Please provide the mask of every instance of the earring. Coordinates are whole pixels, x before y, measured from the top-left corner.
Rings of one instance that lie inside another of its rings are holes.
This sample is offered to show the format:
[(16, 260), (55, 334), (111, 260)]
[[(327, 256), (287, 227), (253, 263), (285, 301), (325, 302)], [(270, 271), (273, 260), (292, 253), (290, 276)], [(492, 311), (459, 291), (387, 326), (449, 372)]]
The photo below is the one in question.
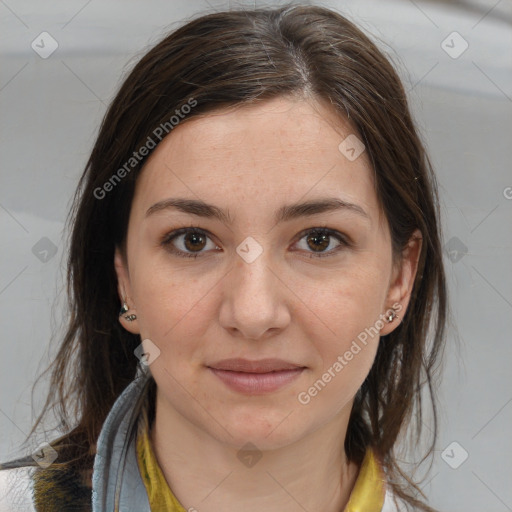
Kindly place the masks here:
[[(119, 313), (119, 316), (121, 316), (128, 312), (129, 310), (129, 308), (126, 303), (126, 301), (124, 298), (122, 306)], [(133, 321), (138, 317), (134, 314), (129, 314), (131, 315), (125, 315), (124, 318), (129, 321)]]
[(127, 305), (125, 300), (123, 300), (123, 303), (119, 313), (119, 317), (120, 316), (128, 312), (129, 310), (128, 306)]
[(398, 318), (398, 316), (394, 309), (393, 308), (389, 310), (388, 311), (385, 318), (386, 318), (387, 322), (390, 323), (396, 318)]

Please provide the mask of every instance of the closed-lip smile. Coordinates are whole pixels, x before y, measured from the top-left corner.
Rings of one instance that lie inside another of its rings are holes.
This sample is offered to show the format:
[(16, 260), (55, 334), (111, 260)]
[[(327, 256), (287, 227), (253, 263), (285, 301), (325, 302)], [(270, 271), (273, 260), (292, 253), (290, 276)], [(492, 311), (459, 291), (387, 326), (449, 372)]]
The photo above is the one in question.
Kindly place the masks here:
[(285, 361), (281, 359), (262, 359), (253, 361), (241, 358), (219, 360), (212, 364), (208, 365), (209, 370), (221, 380), (226, 386), (235, 391), (251, 395), (268, 393), (279, 389), (297, 378), (303, 371), (306, 367), (301, 365)]

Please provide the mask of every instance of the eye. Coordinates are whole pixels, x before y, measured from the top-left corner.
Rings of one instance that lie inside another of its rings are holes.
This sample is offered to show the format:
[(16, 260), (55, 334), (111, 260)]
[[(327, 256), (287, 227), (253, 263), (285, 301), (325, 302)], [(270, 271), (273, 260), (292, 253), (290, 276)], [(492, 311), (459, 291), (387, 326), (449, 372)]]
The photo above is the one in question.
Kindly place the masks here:
[[(300, 234), (299, 242), (305, 239), (305, 247), (306, 253), (308, 248), (312, 248), (313, 251), (307, 257), (311, 258), (331, 256), (337, 254), (342, 248), (351, 246), (351, 244), (347, 238), (341, 232), (327, 228), (314, 228), (305, 231)], [(328, 251), (326, 250), (331, 244), (333, 237), (340, 243), (335, 248)]]
[[(187, 228), (181, 228), (170, 233), (165, 236), (161, 243), (163, 246), (167, 247), (171, 253), (181, 257), (196, 258), (200, 256), (201, 252), (206, 246), (206, 242), (209, 237), (205, 231), (196, 227), (189, 227)], [(183, 249), (178, 248), (174, 245), (174, 241), (180, 239), (179, 243)], [(214, 243), (214, 248), (218, 248)]]
[[(210, 238), (207, 232), (197, 227), (188, 227), (175, 230), (165, 235), (160, 244), (167, 248), (171, 253), (181, 257), (196, 258), (206, 251), (202, 251), (207, 247), (207, 242)], [(305, 239), (305, 251), (309, 253), (308, 248), (313, 248), (313, 251), (307, 256), (311, 258), (330, 256), (335, 254), (344, 247), (348, 247), (352, 245), (347, 238), (341, 233), (335, 230), (323, 227), (321, 228), (315, 228), (304, 231), (299, 235), (299, 242)], [(333, 237), (337, 240), (338, 244), (335, 248), (328, 251), (324, 250), (330, 247)], [(210, 249), (220, 249), (217, 245), (212, 242)], [(175, 247), (176, 240), (181, 247)]]

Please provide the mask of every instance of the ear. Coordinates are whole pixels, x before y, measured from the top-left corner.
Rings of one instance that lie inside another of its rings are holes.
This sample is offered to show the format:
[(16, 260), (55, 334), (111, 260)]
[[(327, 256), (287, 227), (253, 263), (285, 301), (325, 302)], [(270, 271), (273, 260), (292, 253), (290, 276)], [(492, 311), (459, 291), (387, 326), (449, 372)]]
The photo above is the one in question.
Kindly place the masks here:
[(384, 318), (384, 326), (380, 331), (381, 336), (387, 335), (395, 329), (401, 322), (406, 312), (410, 299), (417, 271), (422, 244), (422, 236), (420, 231), (416, 229), (410, 238), (405, 248), (402, 253), (402, 259), (394, 267), (386, 299), (385, 310), (383, 317), (387, 317), (390, 310), (394, 309), (396, 316), (390, 323)]
[(134, 334), (140, 334), (139, 326), (137, 318), (131, 321), (125, 317), (129, 315), (137, 315), (134, 302), (132, 298), (132, 294), (127, 263), (119, 247), (116, 246), (114, 258), (114, 263), (118, 284), (118, 292), (121, 306), (125, 300), (129, 309), (128, 312), (124, 313), (119, 316), (119, 320), (122, 326), (128, 331)]

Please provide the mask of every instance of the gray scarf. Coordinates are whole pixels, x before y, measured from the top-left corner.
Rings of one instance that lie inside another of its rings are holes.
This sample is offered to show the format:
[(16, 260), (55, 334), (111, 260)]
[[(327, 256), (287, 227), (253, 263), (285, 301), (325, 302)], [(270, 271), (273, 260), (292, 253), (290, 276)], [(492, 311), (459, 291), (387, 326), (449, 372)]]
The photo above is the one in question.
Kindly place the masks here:
[(137, 459), (135, 436), (138, 418), (137, 411), (143, 398), (143, 389), (149, 378), (149, 373), (140, 372), (131, 384), (123, 391), (114, 404), (103, 425), (97, 443), (97, 451), (94, 462), (92, 478), (92, 512), (151, 512), (147, 493), (139, 471)]

